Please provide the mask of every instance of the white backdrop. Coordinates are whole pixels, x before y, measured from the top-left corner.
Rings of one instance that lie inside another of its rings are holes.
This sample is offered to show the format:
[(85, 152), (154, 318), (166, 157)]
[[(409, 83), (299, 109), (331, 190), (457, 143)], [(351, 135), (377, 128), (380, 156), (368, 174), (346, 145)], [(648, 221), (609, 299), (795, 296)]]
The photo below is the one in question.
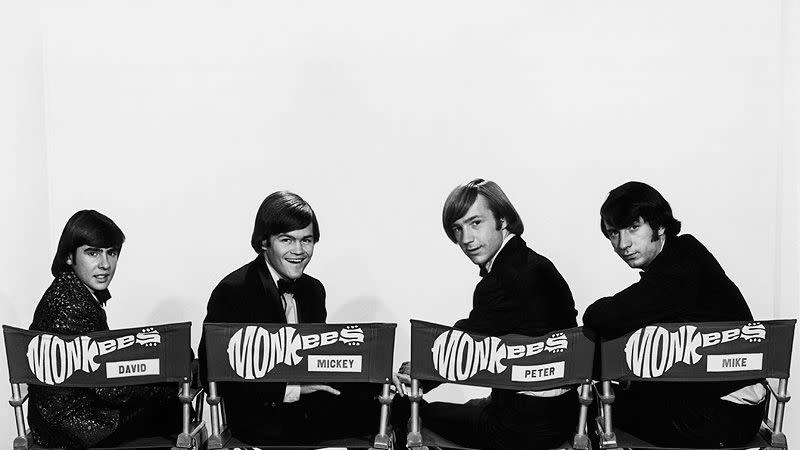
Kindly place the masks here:
[[(525, 221), (527, 243), (554, 262), (571, 286), (580, 316), (593, 299), (614, 293), (639, 278), (612, 251), (599, 233), (598, 210), (609, 189), (631, 178), (651, 183), (666, 196), (685, 229), (705, 243), (745, 294), (756, 318), (797, 317), (797, 99), (798, 21), (795, 1), (571, 2), (468, 3), (410, 2), (394, 5), (365, 2), (44, 2), (0, 6), (0, 33), (8, 34), (0, 59), (12, 62), (0, 72), (0, 114), (3, 183), (2, 206), (8, 213), (0, 231), (10, 241), (2, 260), (3, 322), (27, 327), (39, 297), (50, 281), (49, 266), (63, 223), (77, 209), (94, 208), (112, 217), (127, 235), (107, 312), (111, 328), (192, 320), (196, 345), (208, 295), (217, 281), (255, 256), (248, 244), (255, 212), (263, 197), (277, 189), (292, 189), (312, 204), (320, 220), (321, 239), (307, 271), (327, 285), (329, 321), (397, 321), (396, 360), (408, 358), (408, 319), (413, 317), (448, 324), (468, 314), (478, 271), (445, 236), (440, 223), (441, 205), (452, 186), (476, 177), (492, 178), (504, 188)], [(3, 440), (12, 434), (10, 407), (0, 413)], [(468, 394), (464, 388), (453, 387), (437, 395), (455, 400)], [(789, 410), (789, 423), (800, 424), (796, 411)]]

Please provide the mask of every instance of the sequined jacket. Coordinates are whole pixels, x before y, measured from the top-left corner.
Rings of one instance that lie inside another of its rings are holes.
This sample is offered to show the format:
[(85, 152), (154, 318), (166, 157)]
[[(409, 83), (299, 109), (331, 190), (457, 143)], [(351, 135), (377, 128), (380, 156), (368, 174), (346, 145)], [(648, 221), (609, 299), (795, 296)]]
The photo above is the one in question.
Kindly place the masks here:
[[(29, 390), (29, 408), (28, 417), (34, 441), (43, 447), (84, 448), (94, 445), (111, 435), (130, 412), (144, 402), (161, 401), (170, 395), (163, 386), (133, 386), (102, 388), (82, 388), (48, 387), (30, 385)], [(109, 329), (105, 312), (102, 306), (73, 272), (60, 273), (45, 292), (36, 309), (30, 330), (77, 335)]]

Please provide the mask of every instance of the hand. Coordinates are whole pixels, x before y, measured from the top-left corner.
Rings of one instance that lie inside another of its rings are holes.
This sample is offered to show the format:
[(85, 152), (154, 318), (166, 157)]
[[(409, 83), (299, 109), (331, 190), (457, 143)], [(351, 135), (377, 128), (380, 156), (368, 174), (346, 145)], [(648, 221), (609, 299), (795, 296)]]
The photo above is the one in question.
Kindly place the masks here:
[(401, 396), (407, 395), (406, 386), (411, 384), (411, 376), (410, 378), (411, 369), (410, 362), (406, 360), (401, 366), (397, 373), (392, 373), (392, 382), (395, 388), (397, 393)]
[(302, 384), (300, 388), (300, 395), (309, 394), (320, 391), (327, 392), (334, 395), (340, 395), (340, 391), (331, 387), (327, 385), (321, 384)]

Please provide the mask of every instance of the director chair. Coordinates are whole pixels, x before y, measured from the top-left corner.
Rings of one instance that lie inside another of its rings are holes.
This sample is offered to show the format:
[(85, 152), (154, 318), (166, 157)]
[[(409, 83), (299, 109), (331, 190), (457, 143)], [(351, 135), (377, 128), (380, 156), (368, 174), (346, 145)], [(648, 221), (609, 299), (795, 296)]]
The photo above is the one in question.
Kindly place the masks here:
[[(612, 422), (615, 396), (611, 382), (710, 382), (745, 380), (761, 381), (767, 389), (766, 406), (761, 429), (751, 442), (738, 448), (765, 448), (788, 449), (783, 426), (785, 404), (790, 398), (787, 392), (795, 320), (773, 320), (769, 321), (656, 324), (642, 328), (615, 339), (603, 341), (600, 346), (601, 372), (600, 413), (597, 418), (597, 431), (600, 437), (600, 445), (602, 449), (625, 448), (660, 448), (620, 428)], [(777, 390), (768, 382), (764, 378), (777, 378)]]
[[(391, 396), (389, 388), (391, 384), (395, 324), (377, 323), (330, 324), (251, 324), (207, 323), (204, 327), (206, 369), (211, 428), (208, 444), (208, 449), (253, 447), (262, 448), (310, 448), (335, 447), (383, 449), (393, 449), (393, 433), (389, 424)], [(377, 433), (372, 440), (356, 438), (322, 442), (317, 445), (257, 445), (260, 443), (244, 443), (231, 435), (224, 406), (224, 400), (218, 390), (217, 382), (274, 382), (309, 383), (365, 382), (383, 385), (378, 401), (380, 408)], [(344, 365), (338, 364), (339, 360), (348, 362)]]
[(408, 447), (417, 449), (440, 448), (465, 449), (441, 437), (433, 431), (422, 427), (419, 405), (424, 395), (420, 380), (526, 391), (560, 388), (578, 388), (579, 419), (573, 439), (562, 444), (559, 448), (589, 450), (591, 446), (587, 432), (588, 407), (592, 402), (591, 392), (594, 343), (581, 327), (552, 332), (540, 337), (513, 335), (494, 337), (464, 332), (450, 327), (411, 319), (411, 393), (409, 397), (411, 404), (411, 416), (409, 420)]
[(14, 450), (38, 449), (42, 448), (32, 443), (23, 406), (28, 397), (27, 393), (23, 395), (23, 385), (90, 388), (138, 385), (168, 382), (178, 383), (180, 390), (179, 399), (182, 405), (182, 418), (181, 429), (171, 436), (148, 436), (145, 429), (142, 437), (119, 443), (114, 448), (154, 448), (197, 449), (204, 443), (205, 425), (197, 417), (202, 417), (202, 410), (193, 418), (191, 403), (202, 398), (192, 391), (192, 371), (190, 322), (180, 323), (88, 333), (80, 336), (26, 330), (4, 325), (3, 328), (12, 394), (10, 402), (15, 414), (17, 435), (13, 442)]

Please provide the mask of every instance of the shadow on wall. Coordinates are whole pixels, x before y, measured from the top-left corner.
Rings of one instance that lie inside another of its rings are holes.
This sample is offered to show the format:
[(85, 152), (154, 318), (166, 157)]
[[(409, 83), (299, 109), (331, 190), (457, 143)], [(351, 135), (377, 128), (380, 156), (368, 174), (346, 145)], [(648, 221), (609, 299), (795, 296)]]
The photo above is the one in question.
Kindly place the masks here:
[(343, 301), (327, 301), (326, 305), (328, 312), (328, 322), (332, 323), (339, 322), (392, 322), (395, 316), (393, 312), (385, 306), (385, 302), (376, 297), (368, 296), (362, 296)]

